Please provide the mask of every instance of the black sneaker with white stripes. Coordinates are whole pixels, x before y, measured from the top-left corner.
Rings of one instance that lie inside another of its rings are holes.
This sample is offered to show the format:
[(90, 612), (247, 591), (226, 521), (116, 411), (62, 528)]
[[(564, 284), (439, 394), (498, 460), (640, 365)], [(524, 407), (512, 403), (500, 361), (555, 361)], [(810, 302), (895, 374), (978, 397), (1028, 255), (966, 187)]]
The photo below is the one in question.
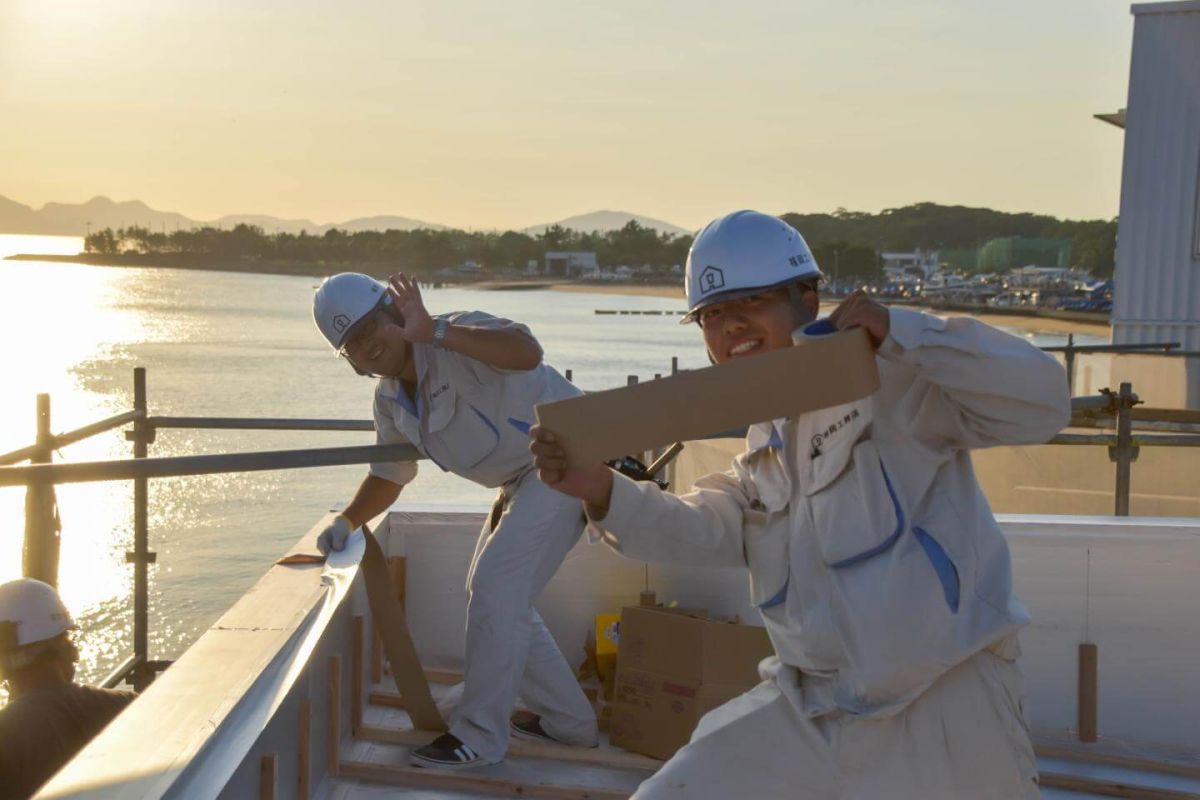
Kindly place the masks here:
[(410, 756), (410, 761), (414, 766), (447, 769), (456, 769), (483, 766), (486, 762), (468, 746), (452, 734), (447, 733), (440, 736), (431, 743), (413, 751)]
[(530, 741), (546, 743), (560, 743), (542, 728), (539, 716), (527, 716), (523, 717), (515, 717), (510, 720), (510, 732), (516, 738)]

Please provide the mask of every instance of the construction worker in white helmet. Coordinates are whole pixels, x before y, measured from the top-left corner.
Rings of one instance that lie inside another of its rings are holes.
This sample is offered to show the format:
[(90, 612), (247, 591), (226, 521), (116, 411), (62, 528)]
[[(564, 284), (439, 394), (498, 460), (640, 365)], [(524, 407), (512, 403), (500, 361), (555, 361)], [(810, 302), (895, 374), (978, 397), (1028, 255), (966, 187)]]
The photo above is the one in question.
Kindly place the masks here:
[(1069, 422), (1069, 395), (1064, 368), (1033, 345), (967, 317), (943, 319), (913, 310), (883, 307), (861, 291), (850, 295), (824, 320), (816, 321), (820, 272), (801, 234), (778, 218), (744, 210), (714, 220), (694, 240), (686, 265), (688, 320), (698, 323), (711, 358), (718, 364), (793, 345), (793, 337), (864, 327), (876, 349), (881, 388), (862, 400), (750, 426), (744, 451), (726, 473), (702, 477), (688, 494), (676, 497), (598, 466), (569, 469), (552, 431), (534, 427), (531, 447), (544, 482), (582, 499), (592, 533), (628, 557), (657, 562), (750, 567), (752, 600), (760, 610), (776, 654), (761, 663), (762, 684), (702, 717), (689, 743), (635, 793), (636, 799), (801, 798), (949, 800), (1038, 797), (1037, 772), (1023, 707), (1016, 632), (1030, 619), (1013, 592), (1008, 548), (971, 469), (970, 449), (1044, 442)]
[[(477, 311), (429, 315), (416, 282), (403, 274), (393, 275), (388, 285), (359, 273), (342, 273), (324, 280), (314, 297), (313, 318), (324, 337), (360, 374), (378, 377), (373, 405), (378, 444), (411, 443), (440, 468), (501, 492), (480, 537), (468, 574), (464, 691), (449, 721), (449, 732), (410, 754), (413, 765), (453, 769), (496, 763), (504, 758), (510, 736), (589, 747), (599, 743), (595, 712), (533, 604), (581, 534), (584, 525), (577, 500), (552, 490), (538, 479), (527, 444), (535, 404), (578, 395), (582, 392), (542, 360), (542, 349), (526, 326)], [(323, 552), (342, 549), (350, 532), (390, 507), (417, 472), (416, 462), (373, 463), (352, 501), (317, 541)], [(534, 716), (511, 717), (518, 695)]]
[(24, 578), (0, 584), (0, 679), (8, 685), (9, 701), (0, 712), (0, 800), (22, 800), (29, 797), (111, 721), (135, 696), (132, 692), (91, 687), (74, 683), (75, 667), (79, 654), (70, 633), (77, 628), (55, 589), (42, 581)]

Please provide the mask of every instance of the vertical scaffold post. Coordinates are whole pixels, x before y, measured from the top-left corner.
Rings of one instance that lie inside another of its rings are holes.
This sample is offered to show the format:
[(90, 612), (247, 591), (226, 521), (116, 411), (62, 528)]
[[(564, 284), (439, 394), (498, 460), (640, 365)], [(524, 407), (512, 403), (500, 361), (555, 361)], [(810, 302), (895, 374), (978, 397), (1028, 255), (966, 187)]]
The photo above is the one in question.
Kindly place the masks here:
[[(149, 550), (148, 539), (148, 478), (135, 478), (134, 483), (134, 550), (126, 553), (126, 561), (134, 565), (134, 653), (138, 660), (137, 665), (131, 676), (131, 681), (136, 691), (144, 689), (153, 680), (153, 671), (150, 664), (148, 638), (148, 577), (149, 565), (155, 562), (157, 555)], [(133, 443), (133, 458), (146, 458), (149, 446), (155, 440), (155, 432), (144, 416), (147, 410), (146, 374), (144, 367), (136, 367), (134, 371), (134, 410), (143, 412), (143, 416), (134, 422), (133, 430), (126, 433), (126, 438)]]
[(1075, 354), (1073, 337), (1073, 333), (1069, 333), (1067, 345), (1064, 354), (1065, 366), (1068, 382), (1068, 386), (1071, 396), (1074, 396), (1075, 378)]
[[(25, 503), (25, 532), (23, 554), (23, 575), (57, 587), (61, 527), (57, 507), (54, 483), (39, 480), (30, 482), (27, 487)], [(30, 463), (51, 463), (53, 455), (53, 436), (51, 432), (51, 403), (49, 394), (38, 394), (36, 402), (36, 452), (30, 457)]]
[(1110, 460), (1116, 464), (1115, 487), (1115, 516), (1130, 516), (1131, 467), (1132, 463), (1137, 460), (1139, 448), (1133, 445), (1132, 428), (1132, 408), (1140, 402), (1128, 382), (1121, 382), (1119, 393), (1116, 397), (1117, 435), (1116, 447), (1109, 447)]

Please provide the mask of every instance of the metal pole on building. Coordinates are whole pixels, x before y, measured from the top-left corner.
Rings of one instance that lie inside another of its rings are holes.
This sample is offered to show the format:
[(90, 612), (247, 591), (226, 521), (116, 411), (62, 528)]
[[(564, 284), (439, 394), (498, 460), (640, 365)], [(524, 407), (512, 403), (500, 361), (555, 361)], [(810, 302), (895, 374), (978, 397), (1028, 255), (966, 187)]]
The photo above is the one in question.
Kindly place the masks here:
[[(126, 553), (126, 561), (134, 564), (134, 655), (138, 662), (131, 678), (135, 690), (140, 691), (150, 683), (152, 672), (149, 662), (148, 629), (148, 574), (149, 564), (154, 563), (156, 555), (148, 550), (148, 478), (135, 478), (134, 483), (134, 551)], [(134, 422), (133, 430), (126, 433), (126, 438), (133, 443), (133, 458), (145, 458), (148, 453), (148, 445), (154, 441), (155, 431), (145, 418), (147, 407), (145, 367), (137, 367), (134, 371), (134, 410), (142, 412), (143, 416)]]
[[(25, 511), (25, 533), (23, 553), (23, 576), (40, 580), (53, 586), (57, 586), (60, 543), (60, 527), (53, 483), (41, 481), (29, 482), (26, 492)], [(53, 456), (53, 437), (51, 433), (51, 403), (49, 394), (37, 394), (36, 403), (36, 438), (35, 451), (30, 457), (30, 463), (50, 463)]]

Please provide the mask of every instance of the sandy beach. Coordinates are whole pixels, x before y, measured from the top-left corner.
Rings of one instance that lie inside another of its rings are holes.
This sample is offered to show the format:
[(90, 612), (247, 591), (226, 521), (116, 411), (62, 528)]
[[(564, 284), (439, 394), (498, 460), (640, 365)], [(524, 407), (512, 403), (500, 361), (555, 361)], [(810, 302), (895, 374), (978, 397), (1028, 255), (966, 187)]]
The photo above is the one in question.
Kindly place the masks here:
[[(1070, 333), (1107, 338), (1111, 336), (1111, 326), (1106, 324), (1033, 316), (978, 313), (970, 315), (991, 325), (1011, 326), (1018, 322), (1022, 327), (1038, 333), (1066, 334)], [(645, 285), (621, 283), (589, 284), (572, 282), (553, 284), (550, 288), (556, 291), (637, 296), (645, 296), (683, 299), (682, 287), (666, 285)], [(962, 316), (962, 312), (947, 312), (932, 310), (926, 307), (913, 307), (941, 316)], [(836, 301), (822, 301), (821, 314), (828, 314), (837, 306)]]

